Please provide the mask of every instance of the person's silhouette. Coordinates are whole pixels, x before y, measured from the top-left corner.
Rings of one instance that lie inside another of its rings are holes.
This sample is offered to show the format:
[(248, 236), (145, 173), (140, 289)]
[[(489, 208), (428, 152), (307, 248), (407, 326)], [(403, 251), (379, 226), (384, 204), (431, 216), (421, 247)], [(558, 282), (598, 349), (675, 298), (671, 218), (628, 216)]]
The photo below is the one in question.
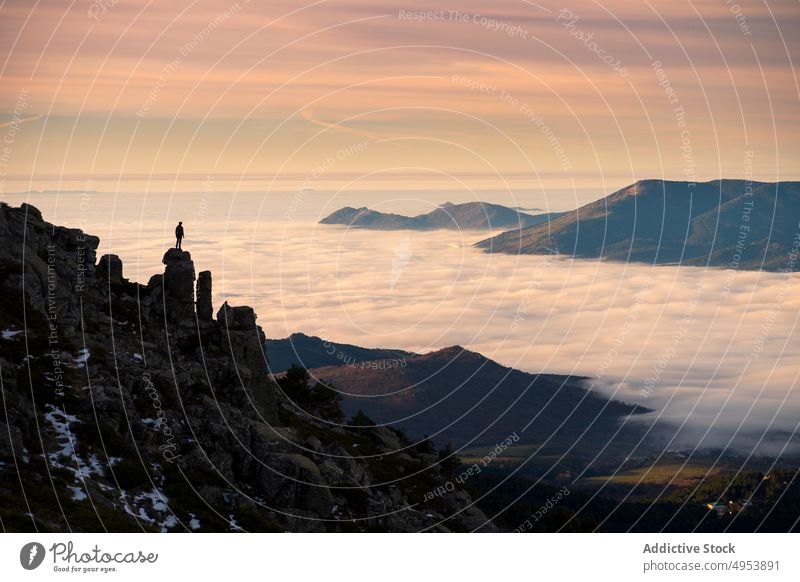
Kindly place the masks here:
[(177, 225), (175, 230), (176, 240), (176, 248), (181, 249), (181, 243), (184, 236), (184, 230), (182, 226), (182, 222), (179, 221), (178, 225)]

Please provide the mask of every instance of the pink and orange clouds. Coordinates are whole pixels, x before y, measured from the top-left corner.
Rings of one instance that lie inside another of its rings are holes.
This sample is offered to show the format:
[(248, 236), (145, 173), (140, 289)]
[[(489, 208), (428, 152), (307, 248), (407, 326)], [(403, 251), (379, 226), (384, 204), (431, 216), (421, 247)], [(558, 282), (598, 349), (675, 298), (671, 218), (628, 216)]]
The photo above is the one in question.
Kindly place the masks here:
[[(747, 151), (752, 151), (754, 177), (766, 180), (797, 178), (799, 90), (793, 65), (800, 57), (796, 33), (800, 15), (794, 2), (720, 1), (554, 3), (506, 0), (489, 4), (472, 0), (433, 5), (420, 1), (215, 2), (205, 1), (160, 3), (128, 0), (84, 0), (66, 5), (59, 2), (6, 2), (0, 10), (1, 110), (9, 120), (21, 93), (25, 91), (26, 115), (42, 115), (16, 134), (6, 174), (15, 176), (215, 172), (232, 174), (304, 172), (359, 134), (397, 144), (361, 158), (363, 173), (400, 167), (429, 168), (446, 173), (479, 172), (492, 176), (523, 171), (536, 178), (554, 172), (553, 184), (568, 185), (572, 174), (593, 176), (599, 187), (607, 178), (620, 186), (643, 177), (681, 178), (689, 162), (697, 168), (699, 179), (743, 176)], [(687, 161), (686, 140), (691, 144), (691, 159)]]

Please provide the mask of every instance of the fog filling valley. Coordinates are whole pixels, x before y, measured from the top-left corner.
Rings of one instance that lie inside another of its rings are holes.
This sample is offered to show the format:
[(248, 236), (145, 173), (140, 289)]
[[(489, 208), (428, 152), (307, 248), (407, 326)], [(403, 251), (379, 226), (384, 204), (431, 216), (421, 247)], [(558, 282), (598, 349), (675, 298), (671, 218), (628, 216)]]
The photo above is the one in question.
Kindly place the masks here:
[(162, 271), (161, 256), (171, 244), (172, 215), (183, 220), (188, 234), (183, 247), (192, 253), (197, 270), (212, 270), (215, 311), (226, 299), (235, 305), (253, 305), (268, 338), (279, 338), (297, 332), (361, 346), (402, 348), (422, 353), (457, 344), (518, 370), (588, 376), (592, 387), (606, 395), (654, 410), (636, 421), (669, 423), (667, 449), (724, 448), (740, 453), (774, 454), (799, 452), (800, 398), (797, 393), (800, 353), (798, 328), (800, 275), (792, 274), (617, 263), (550, 256), (519, 256), (485, 253), (470, 246), (490, 234), (472, 231), (372, 231), (317, 224), (306, 215), (281, 214), (269, 222), (249, 211), (208, 212), (200, 220), (190, 212), (165, 214), (153, 205), (145, 209), (81, 207), (78, 194), (70, 194), (56, 205), (51, 197), (5, 196), (8, 203), (30, 202), (41, 209), (46, 220), (85, 230), (102, 238), (98, 254), (113, 253), (122, 257), (126, 277), (145, 284), (150, 275)]

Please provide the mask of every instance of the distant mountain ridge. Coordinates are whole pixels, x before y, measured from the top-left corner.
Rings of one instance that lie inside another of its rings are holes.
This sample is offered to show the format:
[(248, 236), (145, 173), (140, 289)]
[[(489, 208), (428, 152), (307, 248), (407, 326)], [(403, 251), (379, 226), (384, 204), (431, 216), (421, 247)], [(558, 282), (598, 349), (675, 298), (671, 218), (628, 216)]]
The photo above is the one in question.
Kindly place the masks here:
[(336, 224), (359, 228), (380, 230), (493, 229), (523, 228), (546, 222), (561, 213), (531, 215), (500, 205), (481, 202), (473, 202), (458, 204), (447, 202), (431, 212), (411, 217), (397, 214), (377, 212), (366, 207), (357, 208), (345, 207), (320, 220), (319, 224)]
[(325, 366), (350, 365), (372, 360), (405, 359), (416, 357), (415, 353), (397, 349), (373, 348), (366, 348), (349, 344), (331, 342), (315, 336), (311, 336), (301, 333), (293, 333), (289, 337), (280, 339), (267, 339), (264, 344), (269, 356), (269, 368), (272, 374), (278, 374), (287, 370), (291, 365), (296, 364), (306, 368), (316, 368)]
[(659, 180), (642, 180), (602, 199), (565, 213), (543, 224), (510, 231), (475, 244), (489, 252), (520, 254), (552, 254), (552, 249), (569, 256), (649, 263), (720, 267), (737, 269), (778, 271), (785, 268), (796, 244), (800, 219), (800, 182), (763, 183), (740, 180), (718, 180), (697, 184)]
[(332, 366), (310, 370), (313, 376), (330, 383), (343, 393), (342, 407), (349, 416), (361, 410), (377, 422), (401, 428), (416, 439), (428, 434), (436, 442), (461, 446), (494, 445), (513, 433), (518, 433), (521, 443), (542, 445), (547, 454), (562, 454), (572, 447), (572, 457), (592, 458), (604, 445), (609, 445), (608, 450), (628, 454), (640, 436), (639, 429), (632, 426), (616, 433), (622, 420), (629, 415), (647, 412), (645, 408), (609, 399), (585, 388), (583, 377), (528, 373), (503, 366), (480, 354), (456, 345), (403, 361), (393, 360), (372, 361), (350, 366)]

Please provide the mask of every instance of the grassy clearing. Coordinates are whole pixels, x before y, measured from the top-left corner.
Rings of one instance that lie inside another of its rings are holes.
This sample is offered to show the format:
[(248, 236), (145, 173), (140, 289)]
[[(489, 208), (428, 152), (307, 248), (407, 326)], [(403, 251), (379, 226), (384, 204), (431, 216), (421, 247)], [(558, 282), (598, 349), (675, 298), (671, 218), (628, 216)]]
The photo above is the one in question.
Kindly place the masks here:
[(584, 480), (585, 483), (598, 484), (609, 482), (614, 484), (627, 485), (633, 485), (639, 483), (647, 485), (665, 485), (669, 483), (674, 486), (686, 486), (694, 484), (702, 480), (718, 475), (721, 471), (720, 467), (711, 468), (710, 465), (698, 463), (669, 463), (661, 465), (647, 466), (627, 470), (611, 475), (603, 475), (590, 477)]

